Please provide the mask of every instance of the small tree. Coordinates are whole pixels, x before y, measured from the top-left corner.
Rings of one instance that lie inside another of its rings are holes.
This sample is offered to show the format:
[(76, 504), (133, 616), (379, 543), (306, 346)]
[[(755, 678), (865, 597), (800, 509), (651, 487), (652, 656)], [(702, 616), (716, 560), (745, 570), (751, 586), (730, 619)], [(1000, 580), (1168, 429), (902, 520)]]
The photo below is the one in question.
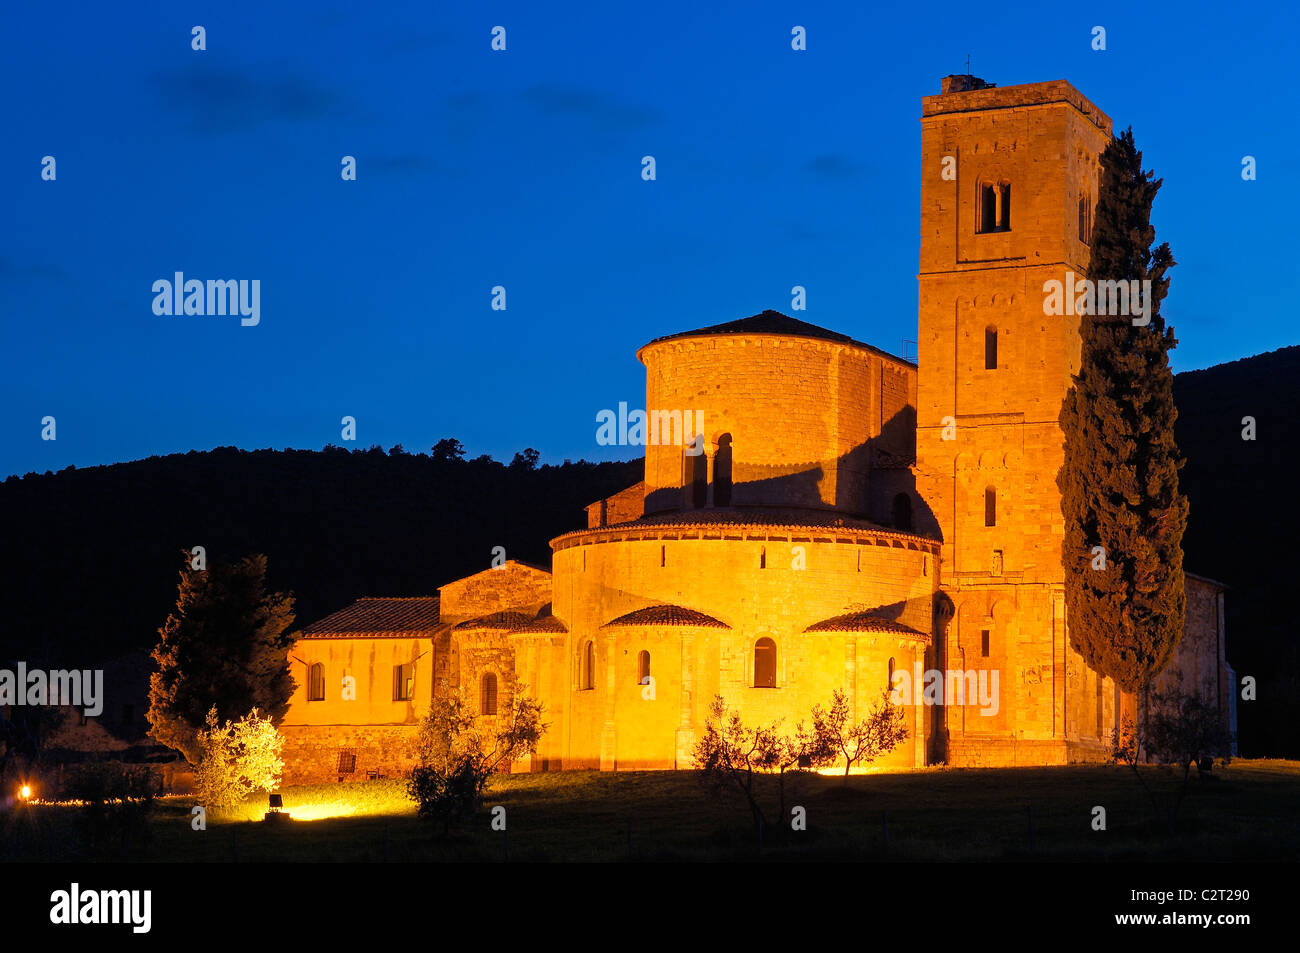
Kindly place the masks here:
[(418, 804), (418, 817), (440, 822), (445, 836), (453, 823), (458, 824), (477, 811), (491, 776), (517, 759), (533, 752), (548, 726), (541, 722), (542, 705), (517, 689), (513, 694), (504, 713), (498, 720), (501, 727), (493, 736), (485, 737), (463, 689), (434, 698), (431, 710), (419, 723), (417, 763), (408, 781), (408, 796)]
[[(786, 818), (786, 773), (792, 768), (798, 770), (821, 767), (834, 763), (838, 754), (835, 737), (826, 730), (826, 725), (818, 723), (816, 715), (818, 710), (815, 705), (811, 727), (805, 728), (803, 721), (796, 723), (793, 734), (782, 737), (777, 770), (778, 792), (778, 817)], [(797, 797), (797, 784), (792, 790)], [(779, 728), (779, 723), (773, 726), (774, 731)]]
[[(1139, 722), (1127, 717), (1112, 752), (1112, 761), (1128, 765), (1150, 800), (1156, 819), (1166, 819), (1170, 835), (1174, 834), (1177, 815), (1188, 792), (1191, 768), (1214, 758), (1230, 759), (1232, 736), (1222, 710), (1199, 696), (1182, 691), (1181, 677), (1167, 689), (1147, 692), (1145, 717)], [(1176, 794), (1162, 800), (1138, 767), (1143, 760), (1171, 766), (1182, 771)]]
[(831, 748), (832, 754), (827, 763), (844, 759), (844, 777), (846, 782), (852, 766), (856, 763), (867, 764), (896, 748), (908, 735), (903, 707), (892, 704), (889, 691), (883, 692), (881, 698), (864, 719), (855, 723), (850, 721), (850, 708), (847, 696), (841, 691), (835, 690), (829, 711), (823, 711), (820, 706), (813, 706), (814, 734)]
[(260, 715), (256, 707), (237, 722), (226, 721), (223, 727), (217, 720), (217, 709), (214, 705), (207, 714), (206, 727), (197, 733), (196, 743), (200, 753), (194, 779), (205, 805), (216, 810), (233, 807), (258, 790), (270, 791), (278, 785), (283, 768), (282, 751), (283, 739), (268, 716)]
[(783, 769), (790, 759), (789, 745), (779, 732), (779, 725), (746, 727), (738, 710), (729, 709), (721, 696), (715, 696), (705, 723), (704, 731), (693, 748), (692, 754), (705, 786), (718, 793), (728, 789), (742, 795), (751, 813), (757, 837), (761, 839), (766, 820), (756, 789), (756, 780), (760, 775)]

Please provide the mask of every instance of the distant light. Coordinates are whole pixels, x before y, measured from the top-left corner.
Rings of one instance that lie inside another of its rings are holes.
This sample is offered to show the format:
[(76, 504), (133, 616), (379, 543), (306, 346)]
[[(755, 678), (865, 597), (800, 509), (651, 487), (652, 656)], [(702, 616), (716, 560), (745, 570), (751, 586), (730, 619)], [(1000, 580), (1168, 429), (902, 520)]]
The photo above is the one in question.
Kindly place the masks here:
[(21, 799), (26, 801), (30, 799), (31, 795), (31, 787), (26, 784), (21, 786), (19, 793)]

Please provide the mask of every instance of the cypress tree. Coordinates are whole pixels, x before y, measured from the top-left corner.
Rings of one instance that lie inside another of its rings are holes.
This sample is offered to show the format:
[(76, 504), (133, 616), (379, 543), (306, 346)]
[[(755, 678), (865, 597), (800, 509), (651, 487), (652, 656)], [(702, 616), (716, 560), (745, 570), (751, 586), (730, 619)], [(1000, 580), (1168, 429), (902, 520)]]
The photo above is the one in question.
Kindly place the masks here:
[(1065, 440), (1065, 462), (1057, 478), (1065, 524), (1063, 558), (1070, 641), (1088, 665), (1130, 691), (1141, 690), (1170, 661), (1184, 628), (1185, 600), (1181, 542), (1187, 520), (1187, 500), (1179, 491), (1178, 472), (1183, 463), (1174, 439), (1173, 377), (1168, 355), (1177, 342), (1158, 310), (1170, 284), (1165, 272), (1175, 264), (1167, 242), (1155, 248), (1149, 212), (1162, 181), (1143, 170), (1130, 128), (1112, 140), (1103, 154), (1088, 277), (1097, 289), (1099, 281), (1150, 280), (1149, 324), (1135, 327), (1132, 317), (1140, 310), (1130, 302), (1130, 315), (1090, 314), (1080, 318), (1081, 361), (1059, 417)]
[(180, 576), (177, 604), (159, 632), (159, 641), (151, 655), (158, 667), (150, 679), (150, 733), (157, 741), (180, 750), (192, 764), (198, 761), (197, 730), (204, 728), (207, 711), (215, 704), (219, 722), (240, 720), (255, 707), (278, 723), (285, 714), (295, 685), (288, 667), (287, 651), (292, 644), (293, 596), (265, 590), (266, 556), (251, 555), (234, 564), (214, 564), (206, 570), (191, 570), (188, 553), (182, 554), (186, 562)]

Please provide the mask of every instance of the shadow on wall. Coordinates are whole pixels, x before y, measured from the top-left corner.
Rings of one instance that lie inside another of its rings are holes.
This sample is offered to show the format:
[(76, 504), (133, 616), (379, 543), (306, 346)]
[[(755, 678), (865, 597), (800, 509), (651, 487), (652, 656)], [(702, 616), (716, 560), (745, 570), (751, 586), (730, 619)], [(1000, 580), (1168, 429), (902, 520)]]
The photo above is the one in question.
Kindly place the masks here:
[[(908, 405), (886, 422), (880, 433), (831, 461), (810, 461), (776, 465), (745, 463), (744, 437), (729, 433), (721, 434), (711, 453), (690, 456), (683, 447), (681, 485), (655, 489), (646, 496), (644, 513), (684, 512), (694, 509), (738, 507), (793, 507), (835, 512), (888, 527), (939, 538), (938, 519), (917, 492), (912, 466), (915, 462), (916, 411)], [(780, 421), (773, 423), (772, 432), (781, 433)]]
[[(924, 668), (947, 669), (946, 649), (948, 629), (956, 612), (955, 604), (948, 594), (940, 591), (933, 594), (933, 624), (931, 645), (926, 649)], [(934, 706), (930, 723), (929, 752), (929, 764), (948, 763), (948, 743), (947, 716), (941, 698), (938, 705)]]
[(867, 611), (879, 618), (905, 625), (921, 633), (930, 634), (935, 631), (931, 626), (939, 620), (933, 614), (934, 608), (931, 596), (928, 594), (878, 606), (863, 605), (850, 608), (846, 611)]

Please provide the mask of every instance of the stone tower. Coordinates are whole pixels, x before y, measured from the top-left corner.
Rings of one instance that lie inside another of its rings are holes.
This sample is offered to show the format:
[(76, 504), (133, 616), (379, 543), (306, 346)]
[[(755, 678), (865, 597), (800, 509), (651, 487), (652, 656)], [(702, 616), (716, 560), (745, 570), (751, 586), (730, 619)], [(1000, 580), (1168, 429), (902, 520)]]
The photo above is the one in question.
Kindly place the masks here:
[(970, 75), (945, 78), (940, 95), (923, 97), (920, 238), (916, 489), (928, 506), (929, 527), (943, 539), (940, 620), (936, 638), (937, 668), (998, 670), (1001, 702), (996, 716), (982, 716), (972, 705), (948, 705), (934, 739), (937, 756), (958, 764), (1050, 763), (1096, 756), (1113, 726), (1117, 700), (1113, 684), (1087, 669), (1066, 639), (1061, 546), (1064, 528), (1055, 478), (1064, 458), (1058, 416), (1080, 353), (1077, 317), (1044, 316), (1042, 285), (1071, 271), (1085, 276), (1101, 153), (1111, 136), (1111, 120), (1064, 80), (997, 89)]

